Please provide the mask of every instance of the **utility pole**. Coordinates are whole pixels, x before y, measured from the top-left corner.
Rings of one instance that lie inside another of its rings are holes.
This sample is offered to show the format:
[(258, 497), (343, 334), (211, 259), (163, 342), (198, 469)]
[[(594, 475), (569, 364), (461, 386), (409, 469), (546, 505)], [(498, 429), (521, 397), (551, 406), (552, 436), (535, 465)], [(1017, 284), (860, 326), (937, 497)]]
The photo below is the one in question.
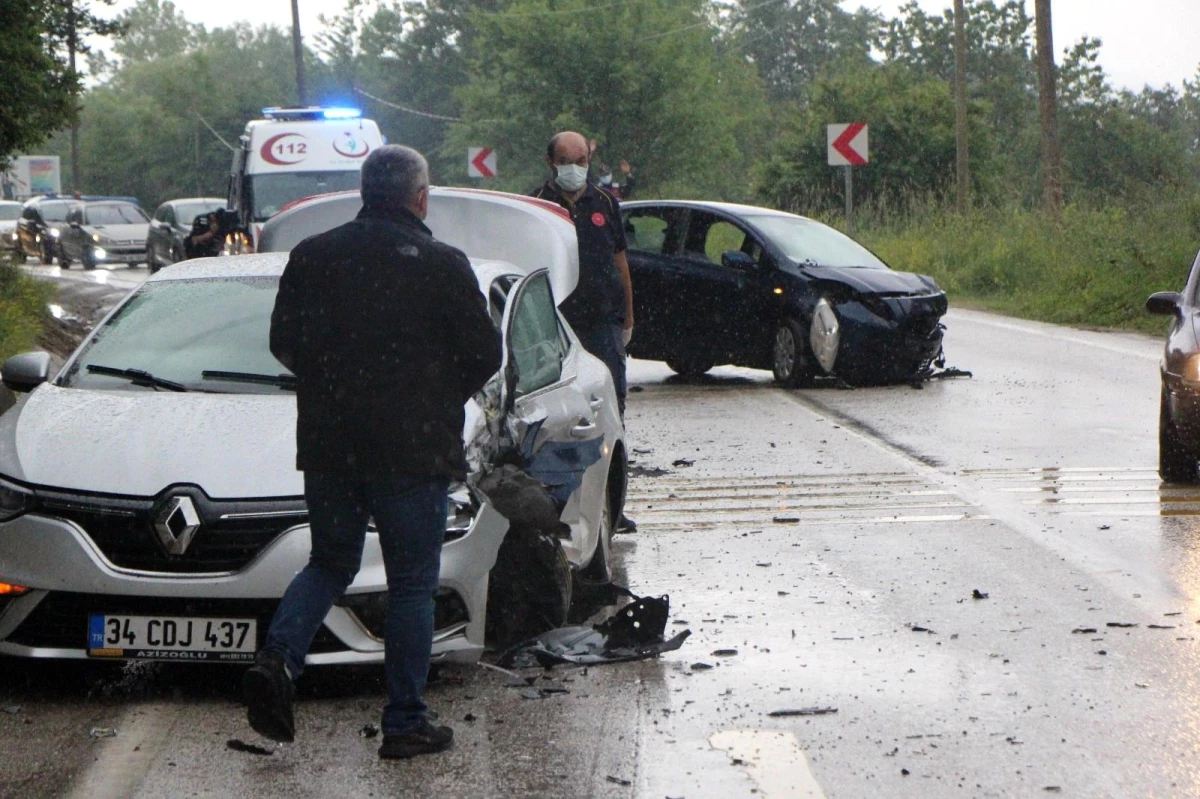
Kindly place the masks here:
[(1063, 190), (1062, 185), (1062, 157), (1058, 128), (1058, 108), (1051, 10), (1051, 0), (1036, 0), (1037, 63), (1039, 87), (1039, 107), (1042, 135), (1043, 172), (1046, 210), (1056, 220), (1061, 212)]
[(292, 16), (292, 35), (296, 77), (297, 97), (298, 106), (307, 106), (307, 94), (303, 56), (304, 55), (301, 34), (298, 4), (298, 0), (291, 0)]
[(955, 101), (956, 157), (957, 209), (960, 214), (964, 214), (969, 210), (970, 200), (969, 196), (970, 188), (968, 145), (967, 93), (966, 89), (967, 71), (966, 53), (967, 49), (965, 4), (964, 0), (954, 0), (955, 42)]

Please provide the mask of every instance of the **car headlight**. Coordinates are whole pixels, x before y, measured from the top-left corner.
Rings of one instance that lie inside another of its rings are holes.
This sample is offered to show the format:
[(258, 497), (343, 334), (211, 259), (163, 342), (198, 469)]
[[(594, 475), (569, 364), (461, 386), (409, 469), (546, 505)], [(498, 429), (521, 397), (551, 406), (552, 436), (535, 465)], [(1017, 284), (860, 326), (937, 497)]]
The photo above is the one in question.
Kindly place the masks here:
[(460, 483), (451, 484), (448, 494), (448, 507), (445, 538), (447, 542), (461, 538), (468, 533), (478, 510), (478, 506), (467, 485)]
[(57, 229), (50, 229), (49, 232), (50, 236), (54, 238), (59, 238), (61, 234), (61, 231)]
[(1181, 376), (1186, 383), (1195, 384), (1200, 384), (1200, 353), (1189, 355), (1184, 361), (1181, 371)]
[(5, 522), (14, 519), (30, 510), (33, 506), (34, 496), (30, 491), (0, 478), (0, 522)]
[(102, 260), (106, 259), (107, 255), (107, 251), (100, 247), (93, 247), (93, 258), (96, 260)]
[(98, 234), (93, 233), (91, 237), (93, 241), (98, 243), (102, 241), (102, 237)]

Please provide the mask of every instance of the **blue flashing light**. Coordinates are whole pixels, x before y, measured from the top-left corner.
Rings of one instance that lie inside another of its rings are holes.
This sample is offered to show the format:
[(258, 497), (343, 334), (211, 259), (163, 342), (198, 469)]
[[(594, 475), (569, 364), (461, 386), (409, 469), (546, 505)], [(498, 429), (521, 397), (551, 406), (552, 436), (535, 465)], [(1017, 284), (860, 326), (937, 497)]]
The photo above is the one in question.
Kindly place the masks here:
[(344, 120), (361, 118), (363, 112), (359, 109), (346, 107), (323, 108), (319, 107), (306, 107), (302, 108), (290, 107), (268, 107), (262, 109), (263, 116), (268, 119), (297, 121), (302, 120)]
[(362, 110), (353, 108), (327, 108), (323, 109), (323, 118), (332, 120), (337, 119), (356, 119), (362, 117)]

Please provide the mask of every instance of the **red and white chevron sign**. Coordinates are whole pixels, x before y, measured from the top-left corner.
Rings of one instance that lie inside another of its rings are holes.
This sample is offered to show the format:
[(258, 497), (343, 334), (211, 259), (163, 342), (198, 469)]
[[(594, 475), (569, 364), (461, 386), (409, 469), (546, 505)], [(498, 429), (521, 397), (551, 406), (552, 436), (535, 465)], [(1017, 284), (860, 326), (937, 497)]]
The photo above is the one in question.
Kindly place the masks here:
[(473, 177), (492, 178), (496, 176), (497, 171), (496, 162), (496, 153), (492, 148), (482, 147), (470, 147), (468, 151), (468, 176)]
[(855, 123), (833, 124), (827, 126), (828, 164), (832, 166), (860, 166), (868, 164), (868, 127), (866, 123), (857, 122)]

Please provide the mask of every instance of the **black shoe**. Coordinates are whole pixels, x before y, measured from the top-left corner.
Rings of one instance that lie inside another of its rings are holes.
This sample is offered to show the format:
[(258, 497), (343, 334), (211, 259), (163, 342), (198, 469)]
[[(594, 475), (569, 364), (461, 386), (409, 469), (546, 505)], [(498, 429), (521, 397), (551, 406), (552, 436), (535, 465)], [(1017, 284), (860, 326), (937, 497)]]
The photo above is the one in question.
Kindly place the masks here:
[(248, 720), (251, 727), (259, 734), (276, 742), (289, 743), (293, 741), (295, 729), (292, 704), (295, 689), (287, 671), (281, 654), (274, 651), (262, 651), (257, 655), (255, 663), (245, 674), (242, 681), (243, 697), (248, 709)]
[(379, 757), (383, 759), (407, 759), (415, 756), (443, 751), (451, 746), (454, 736), (452, 728), (444, 726), (435, 726), (422, 719), (421, 726), (412, 731), (396, 735), (385, 735), (383, 742), (378, 751)]
[(623, 513), (617, 525), (615, 532), (625, 534), (636, 533), (638, 528), (636, 522), (625, 515)]

